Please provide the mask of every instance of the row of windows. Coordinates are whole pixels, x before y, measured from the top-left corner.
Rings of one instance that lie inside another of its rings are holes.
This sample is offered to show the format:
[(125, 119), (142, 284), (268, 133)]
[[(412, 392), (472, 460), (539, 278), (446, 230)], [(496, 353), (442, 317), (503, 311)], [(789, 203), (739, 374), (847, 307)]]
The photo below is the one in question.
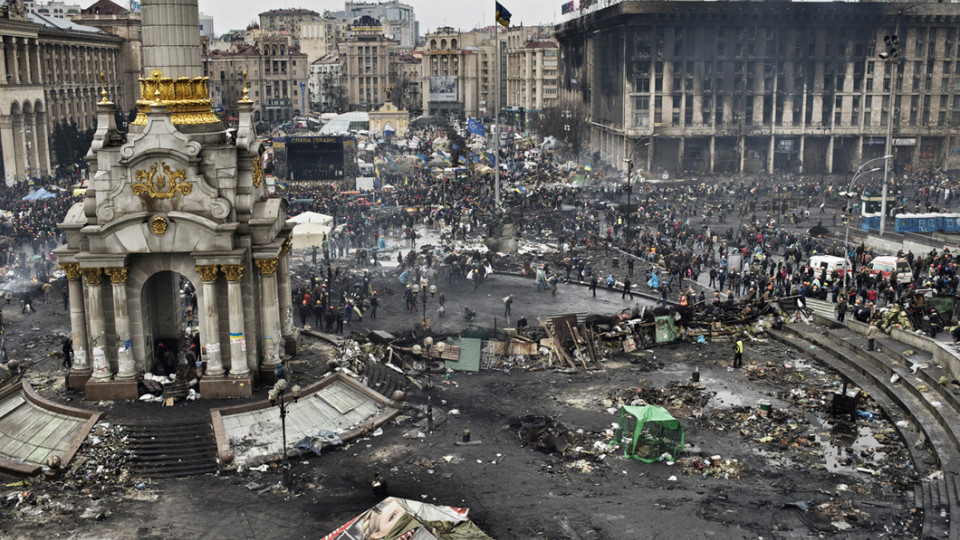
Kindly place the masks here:
[[(889, 96), (881, 96), (879, 124), (874, 124), (875, 103), (872, 96), (837, 96), (833, 99), (817, 100), (818, 96), (808, 95), (804, 98), (789, 100), (784, 96), (777, 96), (775, 125), (806, 125), (848, 127), (886, 125), (889, 107)], [(895, 96), (895, 120), (899, 125), (920, 126), (934, 125), (943, 127), (960, 123), (960, 95), (943, 94), (936, 96)], [(774, 112), (772, 100), (760, 98), (760, 110), (755, 110), (756, 99), (739, 97), (728, 100), (714, 100), (710, 97), (699, 98), (700, 125), (734, 126), (745, 125), (769, 125)], [(660, 124), (665, 121), (664, 117), (667, 112), (671, 126), (695, 125), (694, 118), (696, 98), (684, 100), (682, 94), (673, 94), (672, 99), (672, 109), (665, 106), (663, 96), (655, 96), (653, 100), (653, 124)], [(633, 127), (649, 127), (651, 121), (650, 112), (651, 100), (649, 96), (634, 97)]]

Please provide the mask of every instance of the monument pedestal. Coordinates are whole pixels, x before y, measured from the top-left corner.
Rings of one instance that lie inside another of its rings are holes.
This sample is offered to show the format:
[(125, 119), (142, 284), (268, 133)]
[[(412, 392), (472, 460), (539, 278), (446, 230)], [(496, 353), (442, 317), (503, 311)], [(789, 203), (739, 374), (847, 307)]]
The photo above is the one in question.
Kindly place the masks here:
[(275, 372), (276, 366), (261, 366), (258, 372), (258, 384), (265, 386), (272, 386), (276, 382), (278, 378)]
[(294, 328), (292, 334), (290, 335), (283, 336), (284, 340), (284, 350), (287, 355), (291, 356), (295, 356), (298, 354), (299, 346), (300, 328)]
[(71, 390), (84, 390), (85, 385), (92, 375), (92, 370), (77, 371), (69, 370), (66, 379), (67, 388)]
[(100, 381), (91, 379), (86, 382), (84, 389), (86, 401), (137, 400), (139, 397), (137, 389), (137, 382), (135, 379), (125, 380), (104, 380)]
[(237, 398), (251, 398), (253, 394), (253, 381), (251, 377), (204, 377), (199, 382), (199, 392), (202, 399)]

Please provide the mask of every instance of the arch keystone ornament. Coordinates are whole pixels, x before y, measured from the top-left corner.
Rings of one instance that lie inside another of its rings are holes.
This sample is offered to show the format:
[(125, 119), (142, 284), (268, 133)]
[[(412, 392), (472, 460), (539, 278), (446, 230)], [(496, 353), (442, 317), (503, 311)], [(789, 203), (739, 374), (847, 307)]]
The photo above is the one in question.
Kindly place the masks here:
[(164, 162), (156, 162), (148, 169), (139, 169), (134, 172), (138, 183), (134, 183), (131, 188), (133, 194), (139, 196), (145, 195), (153, 199), (168, 199), (174, 197), (178, 192), (184, 195), (190, 194), (192, 190), (192, 185), (185, 181), (187, 172), (183, 169), (172, 169)]
[(159, 236), (163, 235), (167, 230), (169, 225), (167, 221), (164, 217), (160, 216), (155, 216), (151, 221), (151, 229), (153, 233)]

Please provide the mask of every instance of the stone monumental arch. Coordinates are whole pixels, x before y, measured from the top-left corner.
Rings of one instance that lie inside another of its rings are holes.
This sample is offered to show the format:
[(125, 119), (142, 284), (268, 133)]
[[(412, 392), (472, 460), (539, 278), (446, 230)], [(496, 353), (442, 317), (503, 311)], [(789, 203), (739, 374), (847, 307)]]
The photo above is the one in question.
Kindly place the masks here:
[(87, 399), (137, 399), (137, 378), (158, 367), (158, 343), (181, 339), (180, 281), (185, 277), (196, 288), (200, 349), (207, 368), (199, 390), (203, 397), (249, 397), (254, 381), (270, 382), (282, 353), (297, 347), (290, 305), (289, 250), (292, 227), (286, 223), (286, 200), (268, 193), (262, 169), (262, 149), (254, 131), (253, 104), (245, 92), (239, 104), (239, 128), (232, 138), (212, 111), (207, 78), (202, 76), (197, 0), (142, 0), (144, 74), (136, 119), (126, 136), (116, 130), (112, 104), (105, 91), (98, 105), (98, 127), (89, 153), (90, 181), (84, 201), (73, 205), (60, 225), (68, 241), (55, 251), (68, 280), (74, 359), (67, 382), (71, 388), (84, 389)]

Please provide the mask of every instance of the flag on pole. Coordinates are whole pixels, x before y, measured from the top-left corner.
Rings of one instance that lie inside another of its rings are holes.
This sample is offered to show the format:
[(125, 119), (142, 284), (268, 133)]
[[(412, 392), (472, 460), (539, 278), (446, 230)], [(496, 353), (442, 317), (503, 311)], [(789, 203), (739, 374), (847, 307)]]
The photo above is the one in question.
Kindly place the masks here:
[(485, 130), (483, 126), (473, 118), (468, 118), (468, 124), (467, 131), (470, 133), (481, 136), (481, 137), (485, 137)]
[(507, 9), (498, 2), (496, 2), (496, 19), (499, 24), (505, 27), (509, 28), (512, 15)]
[(592, 165), (588, 163), (584, 166), (584, 169), (587, 171), (592, 171)]

